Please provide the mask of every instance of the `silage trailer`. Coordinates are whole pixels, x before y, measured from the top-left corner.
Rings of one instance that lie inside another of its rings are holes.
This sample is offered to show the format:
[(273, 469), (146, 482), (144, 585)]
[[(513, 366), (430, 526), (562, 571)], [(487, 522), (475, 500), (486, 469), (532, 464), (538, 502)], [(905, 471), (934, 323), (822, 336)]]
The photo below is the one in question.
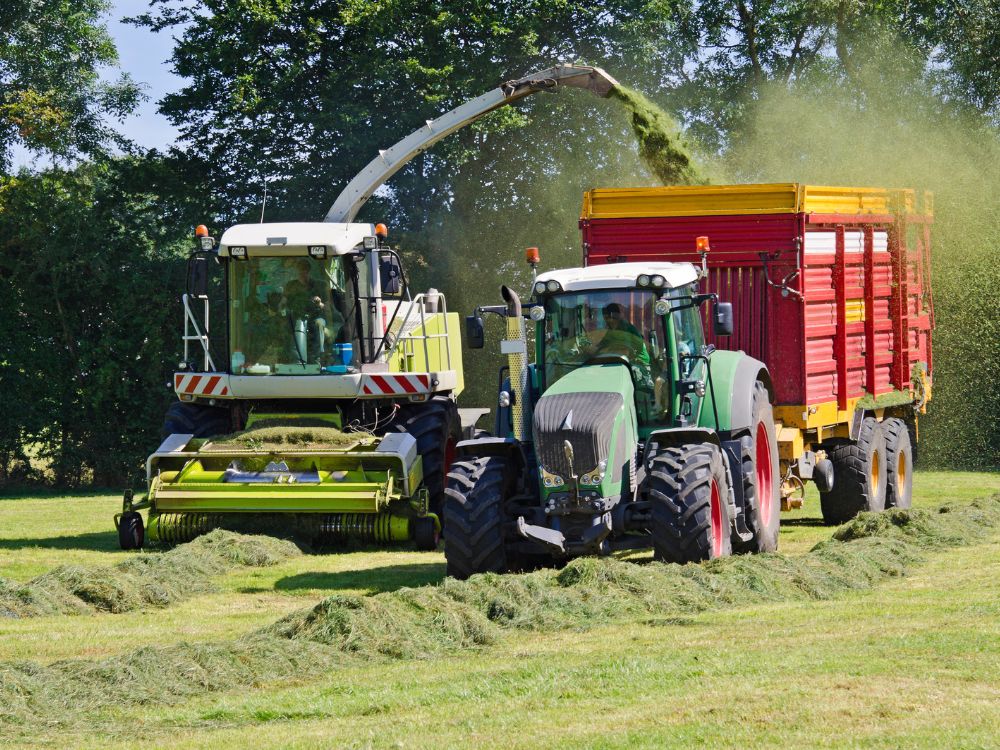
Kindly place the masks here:
[(585, 266), (630, 262), (698, 262), (707, 257), (707, 275), (701, 281), (701, 291), (733, 303), (736, 328), (731, 336), (716, 339), (707, 325), (707, 344), (744, 352), (766, 364), (772, 380), (784, 510), (800, 504), (804, 481), (814, 480), (819, 487), (824, 521), (839, 524), (863, 510), (879, 510), (887, 506), (910, 507), (918, 420), (931, 396), (933, 366), (931, 340), (934, 321), (931, 281), (930, 229), (933, 219), (932, 195), (903, 190), (782, 183), (588, 190), (580, 218)]

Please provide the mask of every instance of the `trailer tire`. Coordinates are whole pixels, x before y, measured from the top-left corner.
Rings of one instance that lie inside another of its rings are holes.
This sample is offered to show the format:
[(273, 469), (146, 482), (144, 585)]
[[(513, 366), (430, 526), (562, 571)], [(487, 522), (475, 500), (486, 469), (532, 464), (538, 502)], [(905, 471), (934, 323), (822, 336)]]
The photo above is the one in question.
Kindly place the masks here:
[(912, 488), (913, 456), (909, 430), (905, 421), (897, 418), (889, 418), (882, 423), (886, 446), (887, 476), (886, 507), (891, 507), (907, 509), (912, 507)]
[(698, 444), (684, 444), (664, 449), (651, 460), (645, 484), (645, 494), (652, 504), (652, 535), (655, 560), (682, 564), (731, 555), (731, 522), (727, 500), (728, 486), (723, 454), (715, 444)]
[(505, 520), (504, 501), (509, 469), (507, 460), (499, 455), (458, 461), (453, 464), (449, 473), (445, 490), (444, 513), (444, 524), (448, 531), (445, 537), (445, 552), (447, 575), (464, 580), (474, 574), (487, 572), (504, 573), (509, 568), (504, 534)]
[(141, 515), (135, 511), (130, 511), (122, 514), (118, 527), (119, 542), (121, 550), (137, 550), (142, 548), (144, 544), (144, 527)]
[(881, 511), (885, 509), (887, 480), (886, 441), (881, 425), (875, 417), (865, 417), (862, 423), (858, 441), (840, 440), (828, 444), (827, 453), (834, 466), (834, 487), (830, 492), (820, 493), (822, 514), (825, 524), (834, 525), (847, 522), (863, 511)]
[(455, 447), (461, 439), (461, 424), (456, 405), (452, 399), (442, 396), (434, 396), (427, 403), (405, 406), (389, 431), (407, 432), (416, 439), (418, 454), (423, 458), (424, 484), (429, 494), (429, 511), (440, 516), (444, 498), (444, 489), (447, 475), (455, 454)]
[(433, 517), (421, 517), (413, 520), (413, 538), (416, 548), (420, 551), (436, 551), (440, 540), (440, 535), (437, 526)]
[(733, 542), (733, 551), (739, 553), (773, 552), (777, 550), (780, 527), (780, 489), (777, 442), (772, 407), (767, 389), (763, 383), (756, 381), (754, 389), (752, 412), (753, 419), (750, 434), (740, 439), (741, 457), (741, 472), (745, 518), (747, 527), (753, 535), (749, 541), (744, 542), (734, 535)]
[(161, 441), (172, 434), (190, 434), (197, 438), (206, 438), (231, 433), (230, 411), (227, 409), (200, 404), (175, 401), (168, 408), (165, 414), (163, 426), (161, 432)]

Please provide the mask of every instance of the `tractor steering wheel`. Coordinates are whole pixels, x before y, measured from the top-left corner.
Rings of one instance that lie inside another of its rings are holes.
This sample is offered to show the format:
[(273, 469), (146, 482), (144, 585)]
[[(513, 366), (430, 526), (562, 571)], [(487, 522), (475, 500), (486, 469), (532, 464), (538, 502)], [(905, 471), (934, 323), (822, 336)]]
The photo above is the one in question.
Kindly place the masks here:
[(592, 364), (621, 364), (631, 369), (632, 362), (626, 356), (619, 354), (607, 352), (600, 352), (593, 355), (583, 362), (581, 366), (586, 366)]

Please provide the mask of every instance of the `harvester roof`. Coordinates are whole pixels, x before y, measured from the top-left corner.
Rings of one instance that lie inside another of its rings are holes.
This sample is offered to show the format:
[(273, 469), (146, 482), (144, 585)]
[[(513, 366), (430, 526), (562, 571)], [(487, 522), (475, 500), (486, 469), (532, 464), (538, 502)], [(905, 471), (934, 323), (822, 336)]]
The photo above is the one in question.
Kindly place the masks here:
[(265, 256), (307, 255), (309, 246), (326, 246), (327, 252), (333, 255), (349, 254), (363, 241), (364, 237), (375, 235), (375, 225), (366, 223), (300, 222), (290, 223), (264, 223), (235, 225), (225, 231), (219, 243), (219, 254), (227, 257), (230, 253), (229, 248), (235, 246), (246, 247), (248, 255)]
[(698, 277), (698, 271), (692, 263), (674, 263), (666, 262), (652, 263), (636, 262), (634, 263), (616, 263), (577, 268), (559, 269), (547, 271), (538, 275), (536, 282), (557, 281), (564, 291), (577, 291), (636, 287), (639, 275), (661, 275), (665, 280), (665, 288), (676, 288), (695, 282)]

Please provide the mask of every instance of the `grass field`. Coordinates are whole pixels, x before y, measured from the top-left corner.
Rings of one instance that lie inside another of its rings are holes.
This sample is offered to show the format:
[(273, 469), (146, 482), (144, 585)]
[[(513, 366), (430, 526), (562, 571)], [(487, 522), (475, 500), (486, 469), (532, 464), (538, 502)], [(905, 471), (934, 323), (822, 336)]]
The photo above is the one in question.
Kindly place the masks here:
[[(473, 743), (483, 747), (841, 746), (993, 747), (1000, 709), (1000, 535), (973, 545), (934, 550), (905, 577), (826, 601), (790, 601), (671, 617), (620, 618), (569, 630), (510, 632), (488, 647), (440, 658), (396, 661), (348, 659), (328, 673), (130, 708), (106, 708), (71, 724), (0, 725), (0, 740), (41, 745), (194, 747), (211, 745), (271, 747), (449, 747)], [(27, 660), (44, 664), (67, 658), (92, 659), (124, 653), (143, 645), (232, 640), (333, 593), (371, 594), (442, 580), (445, 568), (441, 554), (365, 550), (336, 555), (294, 557), (268, 568), (240, 568), (218, 579), (219, 590), (161, 609), (124, 613), (0, 620), (0, 662)], [(0, 577), (24, 582), (61, 564), (107, 565), (124, 558), (109, 524), (119, 499), (98, 495), (78, 498), (26, 496), (0, 499)], [(1000, 474), (917, 473), (915, 494), (917, 506), (959, 505), (1000, 491)], [(782, 552), (799, 556), (831, 533), (819, 524), (815, 497), (801, 510), (783, 517)]]

